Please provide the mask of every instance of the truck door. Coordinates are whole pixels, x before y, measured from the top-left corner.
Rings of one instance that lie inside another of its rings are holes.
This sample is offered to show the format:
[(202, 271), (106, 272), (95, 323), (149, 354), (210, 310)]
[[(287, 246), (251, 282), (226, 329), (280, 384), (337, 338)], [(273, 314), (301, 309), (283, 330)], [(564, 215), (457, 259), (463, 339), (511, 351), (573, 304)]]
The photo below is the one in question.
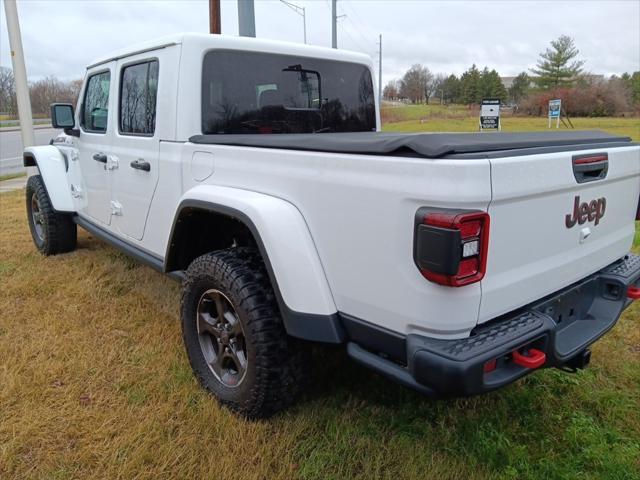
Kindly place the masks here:
[[(112, 225), (118, 233), (142, 241), (148, 216), (160, 175), (159, 153), (161, 140), (175, 140), (176, 99), (178, 84), (178, 67), (181, 49), (176, 45), (138, 54), (119, 60), (116, 67), (118, 88), (113, 152), (118, 161), (118, 168), (112, 171), (111, 203), (118, 212), (114, 217)], [(177, 186), (181, 185), (181, 179), (168, 179), (174, 181)]]
[(115, 89), (112, 81), (115, 71), (115, 62), (110, 62), (93, 68), (88, 71), (82, 96), (82, 101), (78, 113), (81, 134), (78, 143), (78, 153), (83, 182), (82, 187), (83, 191), (80, 212), (102, 224), (109, 225), (111, 218), (110, 202), (111, 198), (109, 169), (112, 165), (112, 149), (115, 115), (113, 114), (114, 96), (113, 92)]

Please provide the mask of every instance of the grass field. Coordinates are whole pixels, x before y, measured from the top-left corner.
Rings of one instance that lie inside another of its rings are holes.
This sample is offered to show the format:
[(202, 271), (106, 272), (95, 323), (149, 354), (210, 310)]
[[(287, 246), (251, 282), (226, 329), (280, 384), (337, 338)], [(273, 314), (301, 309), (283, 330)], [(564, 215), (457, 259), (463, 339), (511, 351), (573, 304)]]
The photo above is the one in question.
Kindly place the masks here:
[[(384, 131), (425, 132), (436, 132), (440, 131), (453, 132), (473, 132), (478, 130), (478, 120), (477, 111), (473, 111), (465, 106), (454, 105), (450, 106), (430, 105), (409, 105), (403, 106), (384, 107), (381, 113)], [(601, 129), (612, 133), (632, 137), (635, 141), (640, 141), (640, 118), (577, 118), (571, 120), (576, 129)], [(506, 132), (527, 131), (548, 131), (548, 118), (515, 116), (504, 113), (501, 118), (502, 130)]]
[[(178, 319), (179, 285), (139, 264), (81, 231), (77, 252), (43, 259), (32, 245), (25, 217), (23, 191), (0, 194), (0, 479), (26, 478), (51, 479), (89, 478), (112, 479), (202, 478), (231, 479), (507, 479), (640, 479), (640, 301), (627, 311), (616, 328), (594, 346), (592, 367), (573, 376), (554, 370), (541, 371), (501, 391), (481, 397), (451, 401), (432, 401), (395, 385), (350, 362), (340, 349), (316, 350), (314, 383), (299, 405), (269, 421), (244, 422), (223, 409), (195, 383), (183, 350)], [(640, 222), (634, 249), (640, 253)]]

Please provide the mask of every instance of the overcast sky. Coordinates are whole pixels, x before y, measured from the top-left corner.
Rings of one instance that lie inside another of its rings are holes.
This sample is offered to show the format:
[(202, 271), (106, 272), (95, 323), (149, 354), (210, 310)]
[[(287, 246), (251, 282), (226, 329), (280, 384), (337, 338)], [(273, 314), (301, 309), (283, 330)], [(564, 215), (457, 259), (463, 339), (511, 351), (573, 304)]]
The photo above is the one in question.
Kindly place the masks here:
[[(383, 82), (399, 77), (412, 63), (422, 63), (434, 72), (461, 73), (473, 63), (494, 68), (503, 76), (514, 75), (535, 65), (538, 54), (546, 48), (551, 40), (563, 34), (573, 36), (588, 70), (593, 73), (612, 74), (640, 70), (640, 0), (614, 1), (402, 1), (338, 0), (338, 13), (345, 16), (339, 19), (338, 47), (367, 53), (377, 59), (378, 35), (383, 34)], [(18, 7), (29, 78), (35, 79), (50, 75), (68, 79), (83, 77), (85, 67), (93, 58), (126, 45), (171, 33), (190, 31), (208, 32), (208, 0), (111, 0), (18, 0)], [(303, 19), (278, 0), (255, 0), (257, 37), (297, 42), (303, 42)], [(331, 46), (331, 9), (329, 0), (291, 0), (296, 4), (306, 7), (308, 44)], [(236, 0), (222, 0), (222, 34), (238, 35)], [(0, 65), (11, 66), (5, 15), (2, 7), (0, 26)]]

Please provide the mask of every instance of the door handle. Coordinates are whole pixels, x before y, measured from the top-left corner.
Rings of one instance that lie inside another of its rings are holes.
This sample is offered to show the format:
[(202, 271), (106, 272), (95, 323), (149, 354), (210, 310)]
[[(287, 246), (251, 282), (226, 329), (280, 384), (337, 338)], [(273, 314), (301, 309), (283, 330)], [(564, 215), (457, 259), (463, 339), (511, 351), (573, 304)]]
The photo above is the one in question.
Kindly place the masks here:
[(573, 170), (575, 178), (578, 183), (584, 183), (603, 179), (607, 176), (609, 163), (607, 153), (600, 153), (596, 154), (577, 155), (572, 157), (573, 166)]
[(103, 153), (97, 153), (93, 155), (93, 159), (96, 161), (107, 164), (107, 155)]
[(145, 161), (142, 159), (138, 159), (133, 161), (130, 163), (131, 168), (132, 168), (149, 172), (150, 170), (150, 163)]

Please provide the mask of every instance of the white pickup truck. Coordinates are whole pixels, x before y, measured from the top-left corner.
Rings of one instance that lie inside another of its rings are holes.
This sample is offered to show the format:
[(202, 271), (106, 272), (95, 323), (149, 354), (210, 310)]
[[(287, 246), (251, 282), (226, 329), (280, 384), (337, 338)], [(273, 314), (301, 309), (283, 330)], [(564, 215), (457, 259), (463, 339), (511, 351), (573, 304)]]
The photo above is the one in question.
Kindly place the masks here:
[(640, 295), (640, 257), (630, 253), (640, 200), (640, 148), (628, 138), (597, 132), (426, 134), (382, 134), (370, 58), (363, 55), (332, 49), (226, 36), (184, 34), (118, 51), (89, 64), (76, 112), (71, 105), (52, 104), (53, 125), (66, 131), (47, 146), (26, 148), (23, 163), (39, 169), (27, 184), (27, 216), (36, 247), (47, 256), (76, 248), (76, 225), (156, 269), (183, 281), (181, 316), (183, 336), (190, 363), (201, 384), (232, 410), (250, 418), (269, 416), (290, 404), (307, 378), (309, 341), (345, 345), (351, 358), (400, 383), (433, 396), (466, 396), (498, 389), (544, 366), (573, 370), (587, 366), (590, 345), (613, 327), (623, 310)]

